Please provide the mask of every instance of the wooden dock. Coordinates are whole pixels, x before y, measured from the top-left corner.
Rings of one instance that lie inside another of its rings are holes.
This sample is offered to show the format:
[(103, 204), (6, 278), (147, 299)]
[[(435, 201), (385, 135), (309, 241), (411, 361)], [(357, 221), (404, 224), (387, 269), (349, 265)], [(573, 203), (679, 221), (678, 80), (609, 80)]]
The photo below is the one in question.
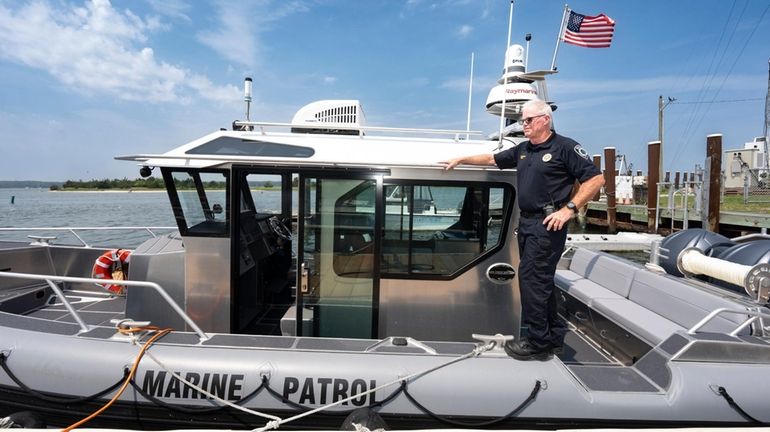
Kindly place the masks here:
[[(719, 232), (729, 237), (770, 230), (770, 215), (729, 211), (720, 211), (719, 224)], [(646, 205), (616, 205), (615, 223), (618, 230), (640, 232), (648, 232), (648, 210)], [(660, 211), (660, 220), (658, 226), (658, 234), (665, 235), (672, 233), (672, 215), (674, 219), (674, 232), (683, 229), (684, 212), (681, 208), (672, 211), (663, 207)], [(607, 203), (603, 201), (593, 201), (588, 203), (585, 215), (586, 224), (597, 227), (609, 227), (607, 212)], [(690, 228), (702, 227), (701, 214), (691, 209), (687, 213), (688, 224)]]
[[(714, 134), (706, 137), (706, 149), (705, 168), (698, 179), (689, 178), (686, 172), (681, 189), (677, 172), (674, 181), (670, 181), (670, 173), (665, 173), (665, 180), (660, 171), (660, 156), (661, 141), (648, 142), (648, 172), (643, 186), (646, 193), (646, 199), (634, 193), (634, 201), (647, 203), (641, 205), (621, 204), (616, 197), (616, 156), (614, 147), (604, 147), (604, 168), (603, 173), (605, 180), (604, 193), (601, 197), (598, 193), (581, 211), (581, 222), (590, 227), (602, 227), (609, 233), (624, 231), (642, 232), (665, 235), (687, 228), (702, 228), (731, 237), (754, 233), (766, 233), (770, 227), (770, 214), (735, 211), (734, 207), (729, 211), (721, 210), (722, 170), (722, 134)], [(668, 201), (672, 195), (659, 200), (658, 194), (665, 190), (682, 190), (688, 191), (697, 185), (701, 192), (697, 209), (688, 207), (686, 215), (684, 208), (669, 208)], [(602, 155), (593, 155), (593, 163), (600, 168), (602, 164)], [(667, 204), (658, 206), (661, 200)]]

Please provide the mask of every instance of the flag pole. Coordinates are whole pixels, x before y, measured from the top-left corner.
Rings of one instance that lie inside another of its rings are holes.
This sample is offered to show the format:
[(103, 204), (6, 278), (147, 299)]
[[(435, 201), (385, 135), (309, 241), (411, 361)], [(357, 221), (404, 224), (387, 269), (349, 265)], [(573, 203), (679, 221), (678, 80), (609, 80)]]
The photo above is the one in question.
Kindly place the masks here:
[(551, 66), (551, 70), (556, 70), (556, 60), (560, 43), (563, 37), (564, 31), (565, 21), (569, 10), (568, 4), (565, 5), (559, 31), (557, 38), (554, 52)]
[(508, 29), (507, 42), (506, 42), (504, 59), (503, 76), (503, 95), (501, 109), (499, 129), (499, 144), (497, 148), (501, 149), (503, 145), (503, 133), (505, 118), (505, 109), (507, 93), (507, 88), (508, 80), (506, 76), (506, 70), (508, 62), (507, 54), (511, 43), (511, 36), (512, 20), (514, 0), (510, 0), (510, 5)]

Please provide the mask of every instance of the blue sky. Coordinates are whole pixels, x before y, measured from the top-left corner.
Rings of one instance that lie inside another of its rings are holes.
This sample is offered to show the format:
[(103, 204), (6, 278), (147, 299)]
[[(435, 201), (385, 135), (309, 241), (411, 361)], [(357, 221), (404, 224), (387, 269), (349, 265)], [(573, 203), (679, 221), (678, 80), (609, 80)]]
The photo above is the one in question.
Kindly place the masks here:
[[(51, 180), (138, 177), (138, 169), (132, 163), (112, 160), (115, 155), (162, 152), (245, 117), (241, 89), (244, 76), (254, 78), (253, 120), (288, 122), (300, 106), (318, 99), (361, 99), (369, 125), (464, 129), (471, 53), (475, 54), (472, 129), (494, 132), (499, 120), (483, 111), (487, 94), (500, 75), (506, 46), (509, 0), (128, 0), (0, 0), (0, 180)], [(657, 139), (658, 94), (678, 98), (666, 110), (665, 169), (686, 171), (704, 162), (706, 135), (721, 132), (725, 149), (740, 147), (763, 132), (770, 52), (770, 2), (764, 0), (592, 1), (571, 1), (570, 8), (587, 16), (604, 12), (617, 22), (612, 48), (590, 49), (561, 44), (557, 64), (560, 72), (549, 80), (549, 94), (559, 107), (555, 114), (556, 130), (581, 142), (593, 155), (612, 145), (639, 169), (646, 169), (647, 142)], [(528, 69), (549, 69), (564, 3), (550, 0), (517, 0), (514, 5), (512, 42), (524, 44), (524, 34), (533, 34)]]

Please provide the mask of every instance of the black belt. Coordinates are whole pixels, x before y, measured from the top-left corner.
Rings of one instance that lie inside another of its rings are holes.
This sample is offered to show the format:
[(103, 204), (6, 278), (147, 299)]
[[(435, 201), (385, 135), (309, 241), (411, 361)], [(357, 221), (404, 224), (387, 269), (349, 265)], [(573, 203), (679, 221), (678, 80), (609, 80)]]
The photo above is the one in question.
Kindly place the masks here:
[(542, 211), (530, 212), (524, 211), (520, 211), (520, 216), (524, 218), (528, 218), (535, 219), (543, 218), (547, 215), (544, 214), (546, 213), (541, 210)]
[[(540, 210), (532, 212), (520, 210), (520, 216), (526, 218), (538, 219), (539, 218), (545, 218), (546, 214), (544, 210)], [(565, 203), (560, 203), (555, 205), (554, 212), (564, 207)]]

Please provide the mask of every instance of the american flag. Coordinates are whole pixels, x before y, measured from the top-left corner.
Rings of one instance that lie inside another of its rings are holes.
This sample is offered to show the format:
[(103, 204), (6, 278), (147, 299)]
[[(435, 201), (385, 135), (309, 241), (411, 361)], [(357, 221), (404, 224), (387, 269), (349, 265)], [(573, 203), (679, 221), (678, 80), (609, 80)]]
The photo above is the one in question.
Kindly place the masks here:
[(563, 38), (564, 42), (585, 47), (594, 48), (603, 48), (610, 47), (614, 30), (615, 21), (603, 14), (595, 16), (587, 16), (570, 11), (569, 18)]

